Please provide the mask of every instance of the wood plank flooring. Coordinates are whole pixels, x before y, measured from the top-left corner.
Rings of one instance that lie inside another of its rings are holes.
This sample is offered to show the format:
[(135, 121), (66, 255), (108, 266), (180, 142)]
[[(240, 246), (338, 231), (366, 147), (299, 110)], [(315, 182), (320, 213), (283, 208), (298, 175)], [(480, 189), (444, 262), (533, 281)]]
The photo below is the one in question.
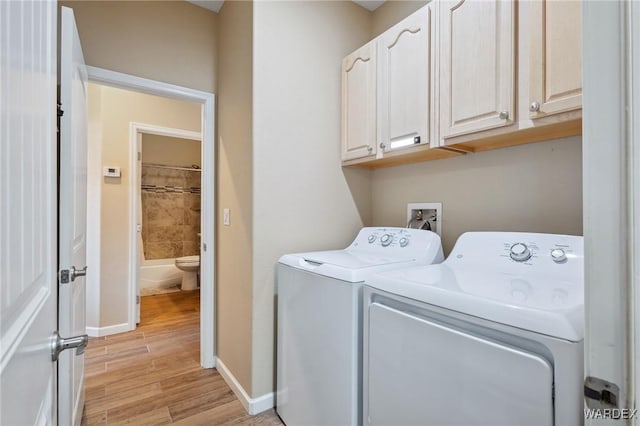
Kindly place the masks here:
[(216, 369), (201, 369), (199, 362), (199, 291), (191, 291), (141, 297), (141, 323), (135, 331), (104, 337), (90, 339), (85, 355), (85, 383), (86, 389), (83, 425), (161, 425), (168, 424), (191, 425), (283, 425), (272, 409), (257, 416), (249, 416)]

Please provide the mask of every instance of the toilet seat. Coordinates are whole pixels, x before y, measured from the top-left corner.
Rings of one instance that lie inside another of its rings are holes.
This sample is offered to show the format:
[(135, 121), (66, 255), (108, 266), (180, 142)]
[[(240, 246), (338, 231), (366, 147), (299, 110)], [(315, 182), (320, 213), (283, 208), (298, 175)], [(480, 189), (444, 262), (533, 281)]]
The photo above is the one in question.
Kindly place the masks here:
[(200, 261), (200, 257), (197, 255), (193, 255), (195, 256), (186, 256), (178, 258), (177, 257), (175, 261), (176, 265), (187, 266), (199, 266)]

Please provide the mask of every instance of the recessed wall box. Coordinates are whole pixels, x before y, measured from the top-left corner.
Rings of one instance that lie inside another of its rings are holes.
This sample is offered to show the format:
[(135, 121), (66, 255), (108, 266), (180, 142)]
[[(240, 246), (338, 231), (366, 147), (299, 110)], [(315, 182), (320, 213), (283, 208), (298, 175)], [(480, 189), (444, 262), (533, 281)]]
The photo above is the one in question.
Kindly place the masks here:
[(430, 230), (441, 236), (442, 234), (442, 203), (409, 203), (407, 207), (407, 227), (412, 228)]
[(105, 166), (104, 168), (103, 166), (103, 176), (108, 177), (121, 177), (121, 172), (120, 167)]

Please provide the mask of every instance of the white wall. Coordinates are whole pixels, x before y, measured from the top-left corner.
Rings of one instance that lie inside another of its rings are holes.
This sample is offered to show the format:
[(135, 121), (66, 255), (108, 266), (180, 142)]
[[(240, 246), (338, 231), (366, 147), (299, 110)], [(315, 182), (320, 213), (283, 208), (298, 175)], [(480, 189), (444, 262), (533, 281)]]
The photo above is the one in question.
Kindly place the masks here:
[(343, 247), (353, 238), (359, 228), (370, 221), (370, 171), (342, 169), (340, 158), (340, 65), (343, 57), (370, 39), (370, 13), (349, 1), (308, 1), (302, 2), (256, 2), (254, 6), (253, 61), (253, 298), (252, 396), (256, 397), (272, 392), (274, 387), (274, 284), (275, 264), (281, 255), (292, 252)]

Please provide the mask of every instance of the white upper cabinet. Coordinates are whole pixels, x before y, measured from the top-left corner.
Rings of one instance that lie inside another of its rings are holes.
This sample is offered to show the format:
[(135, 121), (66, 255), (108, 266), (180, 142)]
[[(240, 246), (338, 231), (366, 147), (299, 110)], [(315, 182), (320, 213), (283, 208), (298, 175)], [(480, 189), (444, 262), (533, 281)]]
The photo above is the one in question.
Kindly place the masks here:
[(513, 1), (490, 0), (446, 0), (438, 2), (439, 26), (439, 67), (440, 137), (445, 145), (447, 138), (500, 127), (512, 124), (515, 118), (514, 103), (515, 93), (515, 17)]
[(385, 32), (378, 39), (378, 99), (377, 103), (378, 119), (378, 145), (385, 151), (407, 146), (430, 143), (432, 139), (431, 123), (433, 122), (432, 70), (433, 56), (431, 51), (433, 35), (433, 20), (432, 5), (427, 5)]
[(581, 109), (582, 105), (582, 58), (581, 37), (582, 27), (581, 5), (580, 1), (556, 0), (538, 0), (528, 4), (530, 17), (530, 101), (529, 106), (530, 118), (534, 119), (557, 113)]
[(343, 59), (342, 66), (342, 161), (375, 155), (376, 150), (376, 45), (374, 40)]

